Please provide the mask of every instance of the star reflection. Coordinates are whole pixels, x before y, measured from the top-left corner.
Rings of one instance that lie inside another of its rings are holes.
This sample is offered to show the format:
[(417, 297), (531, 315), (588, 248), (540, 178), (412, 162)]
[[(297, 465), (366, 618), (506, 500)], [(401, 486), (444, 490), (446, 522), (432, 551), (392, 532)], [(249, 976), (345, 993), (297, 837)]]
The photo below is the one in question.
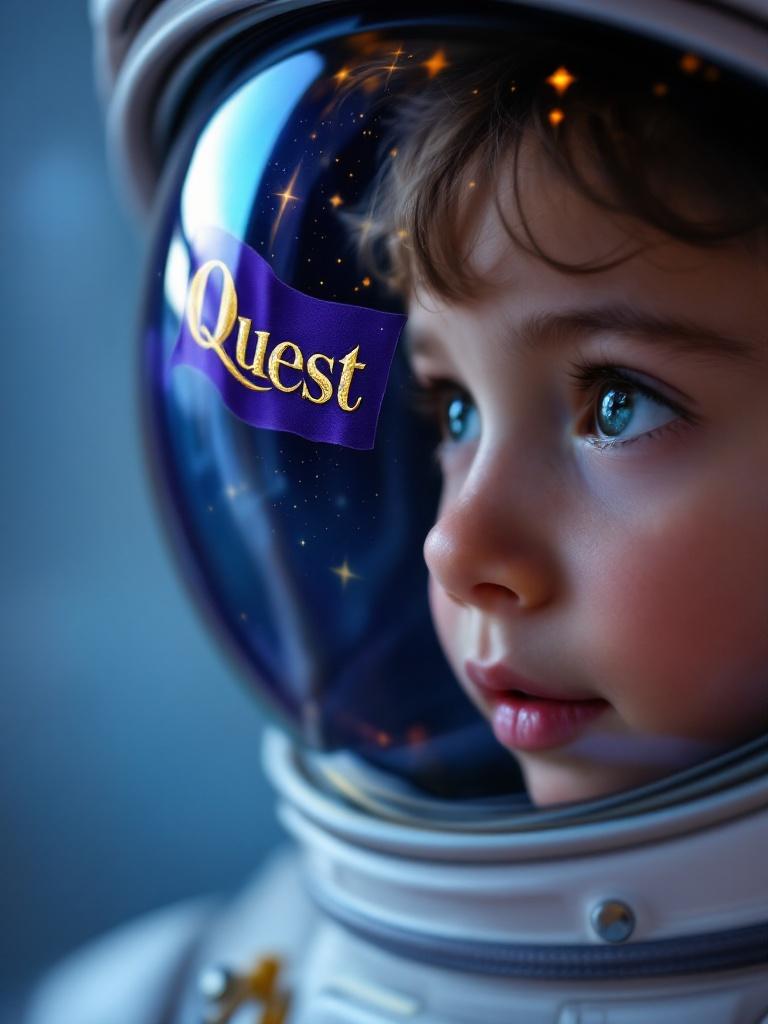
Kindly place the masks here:
[(301, 164), (299, 164), (294, 171), (285, 191), (274, 193), (275, 196), (281, 199), (280, 207), (275, 222), (274, 222), (270, 239), (270, 245), (272, 245), (289, 202), (299, 202), (301, 198), (293, 194), (293, 189), (299, 174)]
[(423, 66), (427, 69), (430, 78), (434, 78), (450, 65), (443, 50), (442, 49), (437, 51), (427, 60), (423, 62)]
[(559, 95), (563, 95), (577, 79), (562, 65), (546, 79), (547, 84), (551, 85)]
[(352, 580), (360, 580), (362, 577), (353, 572), (350, 567), (346, 558), (345, 558), (341, 566), (331, 567), (331, 571), (341, 578), (342, 588), (345, 589), (348, 583)]

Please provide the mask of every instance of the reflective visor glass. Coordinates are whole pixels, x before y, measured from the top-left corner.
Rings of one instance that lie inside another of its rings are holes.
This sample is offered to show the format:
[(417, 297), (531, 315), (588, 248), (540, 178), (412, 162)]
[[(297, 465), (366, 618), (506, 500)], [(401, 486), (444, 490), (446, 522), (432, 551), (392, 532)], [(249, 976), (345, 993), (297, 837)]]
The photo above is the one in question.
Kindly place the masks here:
[[(460, 87), (469, 97), (490, 85), (486, 70), (506, 54), (519, 62), (502, 82), (504, 94), (538, 95), (537, 109), (555, 134), (568, 113), (569, 91), (586, 73), (596, 40), (582, 46), (574, 23), (527, 18), (524, 29), (515, 21), (448, 20), (437, 29), (421, 18), (408, 25), (350, 30), (348, 24), (332, 26), (245, 66), (241, 55), (214, 75), (220, 96), (182, 149), (161, 205), (144, 321), (144, 372), (149, 430), (157, 477), (189, 574), (271, 712), (312, 748), (352, 752), (433, 792), (477, 796), (521, 792), (519, 769), (449, 669), (431, 619), (423, 544), (438, 514), (442, 480), (434, 452), (461, 415), (449, 405), (425, 417), (407, 355), (413, 240), (394, 220), (387, 226), (382, 194), (392, 198), (393, 167), (423, 105)], [(634, 41), (634, 60), (624, 60), (627, 81), (650, 92), (679, 71), (679, 53)], [(599, 29), (606, 53), (614, 35)]]

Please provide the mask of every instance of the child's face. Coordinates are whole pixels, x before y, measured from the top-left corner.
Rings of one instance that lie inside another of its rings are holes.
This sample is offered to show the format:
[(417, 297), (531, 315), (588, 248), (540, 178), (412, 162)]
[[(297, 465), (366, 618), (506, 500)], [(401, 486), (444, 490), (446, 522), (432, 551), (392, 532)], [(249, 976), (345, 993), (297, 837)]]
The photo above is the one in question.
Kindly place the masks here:
[[(582, 275), (559, 272), (511, 243), (489, 198), (480, 215), (469, 260), (494, 287), (479, 300), (453, 303), (417, 289), (408, 313), (413, 370), (421, 382), (443, 379), (445, 384), (439, 457), (444, 481), (439, 516), (425, 543), (433, 618), (442, 646), (459, 681), (522, 766), (531, 798), (538, 804), (585, 799), (640, 784), (768, 730), (768, 269), (743, 246), (696, 249), (596, 207), (561, 182), (529, 145), (524, 172), (524, 207), (535, 236), (549, 254), (568, 262), (609, 258), (634, 240), (652, 247), (609, 270)], [(609, 374), (584, 392), (572, 375), (583, 365), (611, 365), (638, 388)], [(717, 349), (716, 334), (736, 339), (745, 349)], [(501, 197), (505, 214), (514, 222), (512, 202)], [(540, 699), (510, 693), (526, 688)], [(617, 310), (624, 326), (609, 326)]]

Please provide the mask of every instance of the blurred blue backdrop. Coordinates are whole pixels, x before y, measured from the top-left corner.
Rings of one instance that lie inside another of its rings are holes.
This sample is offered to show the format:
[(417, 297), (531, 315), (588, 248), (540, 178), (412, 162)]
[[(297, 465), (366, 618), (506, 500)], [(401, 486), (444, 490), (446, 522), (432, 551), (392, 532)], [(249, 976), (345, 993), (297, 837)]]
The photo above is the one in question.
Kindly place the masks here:
[(186, 895), (236, 888), (279, 837), (269, 791), (259, 767), (260, 711), (211, 641), (180, 583), (160, 533), (142, 463), (136, 399), (134, 327), (141, 276), (139, 229), (122, 213), (107, 176), (100, 110), (94, 93), (86, 2), (3, 0), (0, 6), (0, 110), (3, 135), (1, 308), (2, 316), (2, 500), (0, 504), (2, 729), (0, 747), (0, 876), (2, 888), (0, 991), (6, 1004), (40, 970), (79, 943), (124, 919)]

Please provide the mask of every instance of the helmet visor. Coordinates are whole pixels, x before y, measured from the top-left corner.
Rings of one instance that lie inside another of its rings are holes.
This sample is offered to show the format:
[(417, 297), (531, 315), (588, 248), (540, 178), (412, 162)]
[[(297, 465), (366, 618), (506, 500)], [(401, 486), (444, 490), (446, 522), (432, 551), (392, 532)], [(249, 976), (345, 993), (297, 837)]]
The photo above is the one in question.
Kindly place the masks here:
[[(392, 253), (413, 244), (405, 231), (382, 230), (376, 196), (386, 187), (405, 125), (460, 67), (482, 69), (505, 54), (516, 54), (526, 74), (504, 83), (505, 92), (539, 90), (538, 112), (555, 130), (568, 111), (568, 89), (580, 74), (578, 24), (559, 21), (556, 33), (545, 15), (520, 25), (475, 17), (430, 27), (428, 17), (395, 27), (350, 31), (349, 25), (330, 25), (255, 63), (234, 57), (215, 80), (219, 95), (182, 152), (165, 190), (146, 309), (145, 360), (149, 425), (159, 473), (191, 570), (218, 622), (241, 655), (250, 678), (273, 712), (309, 745), (326, 750), (348, 750), (435, 792), (477, 796), (520, 792), (517, 766), (459, 686), (440, 649), (430, 617), (422, 544), (437, 515), (441, 482), (434, 454), (441, 430), (418, 409), (402, 333), (408, 309), (407, 259), (398, 264)], [(644, 90), (679, 66), (679, 53), (635, 40), (636, 60), (623, 59), (628, 90), (645, 74)], [(531, 38), (537, 38), (536, 56), (526, 53)]]

